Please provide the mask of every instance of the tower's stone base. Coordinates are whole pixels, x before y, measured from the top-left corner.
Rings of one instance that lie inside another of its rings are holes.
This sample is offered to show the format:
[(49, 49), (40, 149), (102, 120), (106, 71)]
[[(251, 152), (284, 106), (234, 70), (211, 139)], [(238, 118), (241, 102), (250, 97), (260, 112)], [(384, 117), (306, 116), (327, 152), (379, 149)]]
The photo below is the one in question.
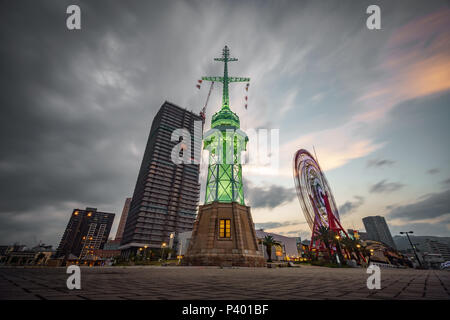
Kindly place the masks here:
[[(194, 224), (192, 235), (186, 255), (182, 261), (184, 265), (228, 266), (259, 267), (264, 267), (266, 263), (262, 253), (259, 248), (249, 207), (235, 203), (225, 203), (213, 202), (213, 203), (200, 206), (198, 216)], [(220, 237), (219, 228), (220, 219), (229, 219), (231, 227), (231, 237), (228, 238)]]

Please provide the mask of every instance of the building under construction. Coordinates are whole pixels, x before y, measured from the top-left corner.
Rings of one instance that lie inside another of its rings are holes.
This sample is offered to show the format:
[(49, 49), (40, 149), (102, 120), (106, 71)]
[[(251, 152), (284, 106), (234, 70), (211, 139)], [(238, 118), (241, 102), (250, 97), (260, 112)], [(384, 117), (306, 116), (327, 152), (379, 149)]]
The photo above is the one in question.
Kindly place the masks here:
[(87, 259), (94, 254), (94, 250), (102, 249), (108, 238), (114, 220), (115, 214), (111, 213), (97, 211), (97, 209), (88, 207), (84, 210), (80, 209), (74, 209), (72, 213), (66, 228), (56, 252), (56, 257), (67, 259), (78, 259), (80, 260)]
[[(179, 151), (180, 155), (186, 151), (189, 159), (199, 159), (201, 148), (202, 120), (201, 116), (166, 101), (161, 107), (153, 121), (145, 151), (139, 172), (121, 242), (122, 257), (126, 258), (135, 253), (141, 248), (160, 248), (169, 242), (171, 233), (178, 233), (192, 230), (200, 195), (199, 172), (199, 164), (189, 163), (175, 164), (171, 157), (174, 148), (182, 142), (185, 137), (172, 141), (172, 135), (175, 130), (184, 128), (190, 133), (191, 143), (185, 140), (187, 148)], [(199, 137), (194, 142), (194, 130)]]

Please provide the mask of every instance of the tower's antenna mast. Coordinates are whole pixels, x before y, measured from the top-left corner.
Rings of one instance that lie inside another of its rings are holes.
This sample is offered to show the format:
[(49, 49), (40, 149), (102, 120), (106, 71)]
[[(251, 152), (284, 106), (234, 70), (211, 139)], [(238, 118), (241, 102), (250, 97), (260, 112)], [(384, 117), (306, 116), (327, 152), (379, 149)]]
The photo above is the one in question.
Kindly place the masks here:
[(228, 63), (231, 62), (238, 61), (238, 59), (230, 57), (230, 53), (229, 49), (226, 45), (222, 51), (222, 57), (213, 59), (216, 61), (223, 62), (224, 64), (224, 69), (223, 76), (209, 77), (202, 77), (202, 81), (220, 82), (223, 84), (222, 103), (222, 109), (229, 109), (229, 90), (228, 88), (230, 83), (237, 82), (249, 82), (251, 78), (237, 77), (232, 77), (228, 76)]

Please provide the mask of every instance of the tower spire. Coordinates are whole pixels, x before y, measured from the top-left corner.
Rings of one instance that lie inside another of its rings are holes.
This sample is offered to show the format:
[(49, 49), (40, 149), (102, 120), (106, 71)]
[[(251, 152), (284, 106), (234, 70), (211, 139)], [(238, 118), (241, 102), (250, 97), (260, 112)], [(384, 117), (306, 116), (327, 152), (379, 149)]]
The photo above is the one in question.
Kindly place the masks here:
[(230, 109), (229, 100), (229, 92), (228, 87), (229, 83), (234, 82), (246, 82), (250, 81), (250, 78), (234, 77), (228, 77), (228, 62), (238, 61), (238, 59), (230, 57), (230, 50), (226, 44), (222, 51), (222, 58), (214, 58), (214, 61), (224, 62), (224, 71), (222, 77), (202, 77), (202, 80), (207, 81), (222, 82), (223, 86), (222, 109)]
[(224, 62), (224, 73), (222, 77), (202, 77), (202, 80), (220, 82), (223, 84), (223, 97), (222, 108), (212, 116), (211, 125), (211, 130), (205, 133), (204, 138), (204, 149), (209, 150), (209, 160), (205, 199), (205, 203), (217, 202), (235, 202), (244, 205), (244, 196), (242, 180), (242, 175), (241, 152), (246, 149), (248, 138), (246, 134), (240, 130), (240, 123), (238, 115), (230, 110), (229, 101), (228, 85), (232, 82), (249, 82), (249, 78), (228, 77), (228, 62), (237, 61), (237, 59), (230, 57), (229, 47), (225, 46), (222, 52), (222, 57), (213, 59), (216, 61)]

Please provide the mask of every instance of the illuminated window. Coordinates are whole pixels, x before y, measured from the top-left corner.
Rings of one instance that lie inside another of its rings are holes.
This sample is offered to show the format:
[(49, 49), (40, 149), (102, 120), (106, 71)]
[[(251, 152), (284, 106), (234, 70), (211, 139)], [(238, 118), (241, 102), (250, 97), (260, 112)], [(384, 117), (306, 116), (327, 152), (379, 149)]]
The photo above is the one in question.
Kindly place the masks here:
[(80, 213), (77, 211), (75, 211), (74, 214), (76, 216)]
[(219, 224), (219, 234), (220, 238), (231, 238), (231, 220), (229, 219), (220, 219)]
[(90, 211), (87, 216), (90, 217), (92, 214)]

